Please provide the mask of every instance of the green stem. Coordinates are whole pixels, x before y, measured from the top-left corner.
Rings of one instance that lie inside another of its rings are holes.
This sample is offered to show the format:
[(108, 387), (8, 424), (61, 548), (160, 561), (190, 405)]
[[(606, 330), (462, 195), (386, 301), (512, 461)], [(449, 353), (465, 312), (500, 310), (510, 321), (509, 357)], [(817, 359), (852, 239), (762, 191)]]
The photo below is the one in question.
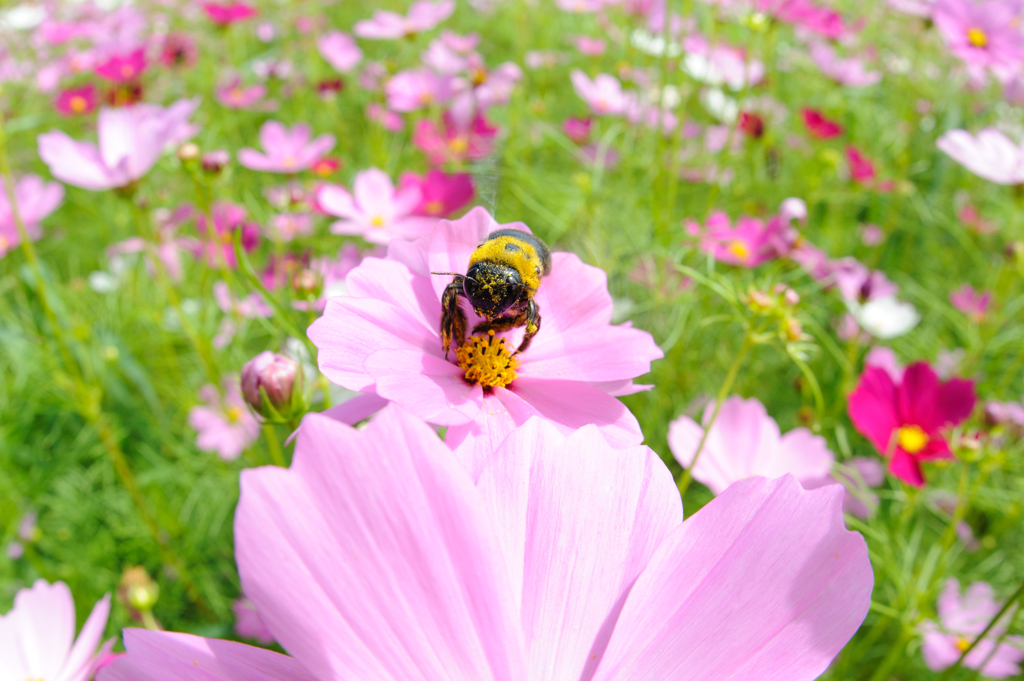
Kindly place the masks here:
[(947, 681), (954, 673), (958, 669), (962, 666), (964, 660), (985, 637), (1005, 614), (1024, 594), (1024, 582), (1023, 580), (1014, 593), (1004, 604), (1000, 610), (988, 623), (984, 629), (961, 654), (960, 658), (939, 677), (939, 681)]
[(264, 423), (263, 428), (268, 442), (268, 446), (271, 458), (274, 465), (286, 468), (287, 465), (273, 425)]
[(883, 681), (888, 678), (892, 670), (901, 659), (905, 651), (905, 645), (908, 638), (906, 631), (903, 631), (899, 636), (890, 650), (879, 666), (876, 668), (875, 673), (871, 676), (869, 681)]
[(696, 465), (701, 454), (710, 431), (720, 411), (722, 405), (731, 390), (746, 355), (754, 344), (750, 333), (748, 332), (745, 337), (743, 345), (737, 354), (718, 392), (715, 408), (708, 423), (704, 425), (704, 430), (691, 463), (684, 472), (678, 484), (681, 496), (685, 495), (692, 478), (692, 472)]

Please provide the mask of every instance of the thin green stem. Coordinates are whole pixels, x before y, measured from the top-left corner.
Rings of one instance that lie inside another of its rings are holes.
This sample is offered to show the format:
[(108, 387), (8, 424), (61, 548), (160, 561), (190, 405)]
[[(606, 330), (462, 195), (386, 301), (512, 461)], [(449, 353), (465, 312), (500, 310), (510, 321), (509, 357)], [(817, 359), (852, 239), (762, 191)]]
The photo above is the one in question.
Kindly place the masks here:
[(883, 681), (888, 678), (892, 670), (900, 660), (905, 651), (905, 646), (909, 637), (907, 632), (903, 630), (885, 657), (876, 669), (874, 674), (870, 677), (869, 681)]
[(273, 425), (269, 424), (264, 424), (263, 429), (266, 435), (271, 459), (274, 465), (282, 467), (288, 467), (285, 459)]

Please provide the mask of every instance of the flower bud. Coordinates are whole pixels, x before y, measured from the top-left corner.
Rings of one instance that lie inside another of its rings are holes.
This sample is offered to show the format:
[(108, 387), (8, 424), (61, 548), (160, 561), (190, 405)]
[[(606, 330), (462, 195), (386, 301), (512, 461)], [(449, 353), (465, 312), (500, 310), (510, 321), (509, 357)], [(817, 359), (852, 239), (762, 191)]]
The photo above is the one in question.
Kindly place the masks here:
[(204, 172), (213, 175), (219, 174), (228, 164), (231, 158), (230, 153), (225, 150), (221, 149), (208, 152), (202, 156), (201, 165)]
[(317, 298), (320, 294), (323, 288), (323, 278), (317, 271), (307, 268), (297, 272), (292, 279), (292, 286), (298, 298)]
[(246, 402), (258, 413), (266, 417), (277, 416), (288, 418), (295, 413), (297, 404), (301, 404), (302, 369), (299, 363), (290, 358), (266, 351), (261, 353), (244, 365), (241, 378), (241, 387)]
[(119, 583), (117, 592), (119, 600), (129, 609), (138, 613), (147, 613), (152, 610), (159, 597), (159, 587), (142, 566), (136, 566), (125, 569)]
[(195, 143), (189, 142), (182, 145), (177, 152), (177, 157), (182, 161), (193, 161), (198, 159), (201, 153), (200, 148)]

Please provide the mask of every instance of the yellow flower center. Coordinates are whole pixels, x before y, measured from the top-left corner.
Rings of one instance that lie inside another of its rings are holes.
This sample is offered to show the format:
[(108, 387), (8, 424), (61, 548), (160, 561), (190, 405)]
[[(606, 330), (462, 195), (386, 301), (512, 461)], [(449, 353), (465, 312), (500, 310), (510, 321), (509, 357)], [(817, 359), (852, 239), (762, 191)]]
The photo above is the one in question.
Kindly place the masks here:
[(371, 225), (376, 228), (380, 228), (384, 226), (385, 222), (384, 218), (378, 215), (373, 217), (370, 221)]
[(294, 168), (296, 165), (296, 159), (291, 156), (287, 156), (282, 160), (282, 164), (285, 168), (290, 169)]
[(76, 95), (70, 98), (69, 105), (71, 110), (76, 113), (81, 113), (85, 111), (87, 107), (87, 103), (85, 98)]
[(970, 646), (971, 642), (966, 639), (960, 636), (955, 643), (957, 649), (962, 653), (966, 651)]
[(739, 259), (744, 261), (748, 259), (750, 255), (750, 252), (746, 244), (740, 241), (733, 241), (728, 245), (728, 250)]
[(452, 151), (458, 153), (465, 152), (468, 148), (468, 140), (465, 138), (460, 136), (454, 138), (449, 142), (449, 146)]
[(444, 207), (442, 202), (434, 200), (436, 201), (429, 201), (424, 204), (424, 209), (428, 214), (433, 215), (438, 215), (442, 212)]
[(228, 408), (225, 412), (226, 417), (229, 422), (234, 423), (240, 420), (242, 416), (242, 409), (236, 406), (233, 406)]
[(520, 362), (513, 354), (503, 338), (496, 339), (493, 329), (486, 336), (474, 336), (470, 338), (456, 350), (457, 363), (465, 372), (464, 379), (485, 387), (506, 387), (517, 378), (516, 370)]
[(975, 27), (969, 29), (967, 33), (968, 41), (974, 46), (980, 48), (986, 47), (988, 42), (988, 38), (986, 34), (982, 29)]
[(474, 86), (478, 86), (483, 84), (487, 79), (487, 71), (480, 69), (473, 69), (471, 76), (472, 82)]
[(905, 451), (910, 454), (915, 454), (923, 450), (929, 441), (929, 437), (918, 425), (909, 425), (901, 427), (898, 431), (898, 445)]

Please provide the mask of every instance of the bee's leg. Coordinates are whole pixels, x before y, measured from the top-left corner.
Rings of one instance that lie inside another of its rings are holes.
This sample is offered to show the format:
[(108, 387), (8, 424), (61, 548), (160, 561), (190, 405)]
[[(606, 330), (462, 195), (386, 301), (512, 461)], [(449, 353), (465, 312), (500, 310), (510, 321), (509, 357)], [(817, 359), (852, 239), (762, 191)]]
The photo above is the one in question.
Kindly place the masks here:
[(456, 345), (461, 345), (465, 340), (467, 324), (466, 316), (459, 303), (459, 296), (462, 295), (464, 278), (460, 275), (456, 275), (452, 282), (445, 288), (441, 300), (442, 307), (441, 326), (440, 332), (446, 360), (454, 338)]
[(525, 325), (525, 315), (521, 314), (513, 316), (504, 316), (495, 318), (494, 320), (481, 322), (474, 327), (472, 331), (473, 335), (481, 335), (493, 331), (497, 333), (521, 326)]
[(531, 343), (533, 338), (540, 329), (542, 320), (539, 312), (539, 308), (534, 300), (531, 298), (527, 306), (524, 320), (526, 329), (522, 341), (517, 349), (517, 353), (525, 351)]

